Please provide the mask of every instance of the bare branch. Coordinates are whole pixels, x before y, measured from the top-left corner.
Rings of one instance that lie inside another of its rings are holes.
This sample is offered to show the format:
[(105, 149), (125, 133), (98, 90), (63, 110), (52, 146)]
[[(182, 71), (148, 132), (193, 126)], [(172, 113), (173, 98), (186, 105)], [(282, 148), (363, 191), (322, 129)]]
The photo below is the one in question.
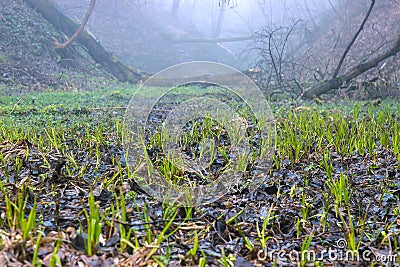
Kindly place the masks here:
[[(82, 46), (86, 48), (88, 53), (96, 62), (100, 64), (115, 77), (120, 81), (136, 83), (142, 78), (142, 74), (139, 73), (131, 67), (120, 62), (113, 54), (109, 52), (84, 29), (83, 28), (77, 38), (77, 40)], [(50, 0), (24, 0), (27, 4), (40, 13), (46, 19), (55, 26), (60, 28), (61, 31), (68, 35), (72, 35), (80, 26), (55, 7)]]
[(375, 0), (371, 0), (371, 4), (358, 30), (349, 44), (343, 54), (332, 76), (332, 78), (336, 78), (339, 72), (344, 60), (355, 41), (363, 29), (365, 24), (368, 19), (373, 8), (375, 4)]
[(328, 0), (328, 2), (331, 8), (334, 12), (337, 17), (339, 18), (340, 16), (334, 5), (331, 1), (332, 0)]
[(63, 43), (61, 45), (58, 41), (54, 39), (56, 48), (63, 49), (65, 48), (73, 42), (79, 35), (79, 34), (84, 28), (87, 23), (90, 16), (94, 8), (96, 0), (91, 0), (89, 8), (79, 27), (71, 37)]

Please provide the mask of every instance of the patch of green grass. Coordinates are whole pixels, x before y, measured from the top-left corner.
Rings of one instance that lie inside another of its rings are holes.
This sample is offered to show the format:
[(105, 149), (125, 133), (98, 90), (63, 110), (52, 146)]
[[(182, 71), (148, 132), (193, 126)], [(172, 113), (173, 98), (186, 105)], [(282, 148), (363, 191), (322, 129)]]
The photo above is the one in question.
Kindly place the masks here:
[(95, 202), (94, 197), (92, 192), (90, 192), (88, 201), (89, 203), (89, 211), (88, 213), (85, 209), (84, 212), (85, 216), (87, 225), (87, 239), (85, 239), (85, 248), (88, 255), (91, 256), (96, 253), (102, 228), (102, 223), (100, 215), (100, 210), (98, 206)]
[[(102, 253), (98, 246), (100, 233), (110, 238), (117, 235), (116, 250), (122, 254), (144, 255), (141, 259), (162, 265), (181, 257), (182, 262), (204, 266), (211, 257), (222, 266), (232, 266), (237, 255), (224, 247), (210, 252), (202, 240), (206, 235), (209, 240), (223, 240), (226, 236), (212, 232), (212, 223), (200, 218), (210, 208), (194, 210), (186, 208), (183, 216), (181, 208), (164, 202), (155, 213), (158, 206), (131, 189), (122, 190), (136, 177), (136, 170), (130, 166), (122, 148), (125, 127), (123, 123), (124, 109), (135, 92), (135, 88), (120, 87), (80, 92), (47, 92), (22, 95), (6, 95), (1, 98), (0, 139), (0, 172), (2, 179), (2, 209), (6, 215), (1, 223), (2, 227), (19, 232), (27, 246), (35, 247), (30, 258), (33, 264), (39, 265), (41, 261), (38, 245), (47, 238), (36, 233), (43, 220), (36, 211), (49, 205), (56, 214), (60, 207), (60, 198), (68, 193), (63, 187), (67, 185), (89, 198), (89, 202), (73, 203), (88, 211), (81, 220), (83, 229), (87, 229), (86, 251), (88, 255)], [(384, 99), (380, 106), (357, 102), (316, 105), (295, 108), (274, 106), (277, 137), (273, 139), (274, 155), (269, 155), (268, 144), (261, 143), (260, 154), (250, 150), (236, 158), (239, 163), (236, 172), (251, 173), (248, 162), (256, 164), (258, 157), (269, 157), (276, 163), (266, 176), (276, 174), (281, 181), (278, 194), (264, 195), (271, 207), (262, 219), (257, 214), (246, 221), (249, 209), (238, 207), (228, 216), (220, 209), (219, 221), (227, 218), (226, 225), (232, 238), (236, 234), (246, 252), (266, 247), (272, 242), (278, 242), (273, 233), (280, 234), (278, 228), (290, 223), (280, 220), (286, 209), (277, 208), (281, 205), (297, 215), (290, 217), (294, 229), (287, 239), (297, 243), (299, 252), (312, 249), (312, 243), (333, 231), (346, 238), (349, 250), (359, 250), (363, 237), (387, 247), (391, 241), (399, 239), (393, 228), (400, 212), (393, 207), (396, 181), (388, 177), (382, 178), (383, 182), (366, 177), (386, 167), (384, 159), (395, 159), (395, 173), (399, 167), (400, 155), (400, 108), (397, 102)], [(229, 145), (209, 145), (210, 141), (220, 140), (227, 129), (208, 119), (194, 123), (190, 129), (174, 139), (187, 147), (187, 156), (210, 165), (217, 157), (226, 163), (219, 171), (223, 173), (234, 165)], [(377, 184), (382, 188), (377, 205), (386, 206), (392, 219), (380, 226), (382, 231), (370, 225), (368, 214), (356, 200), (362, 196), (356, 186), (368, 184), (371, 191)], [(170, 154), (159, 153), (153, 161), (161, 174), (176, 185), (192, 182), (182, 170), (183, 163)], [(162, 129), (149, 137), (148, 148), (165, 149), (166, 134)], [(111, 204), (106, 207), (97, 204), (92, 189), (111, 192)], [(49, 263), (57, 266), (61, 261), (57, 253), (68, 243), (61, 239), (53, 241), (54, 252)], [(34, 203), (29, 211), (27, 207), (28, 196), (23, 188), (30, 188), (34, 195), (39, 194), (45, 199)], [(363, 181), (351, 167), (354, 158), (360, 161)], [(158, 88), (151, 88), (139, 97), (157, 97)], [(178, 95), (194, 89), (200, 95), (199, 89), (181, 88), (173, 92)], [(306, 258), (301, 258), (299, 265), (309, 264)], [(232, 205), (227, 199), (219, 207)], [(205, 171), (193, 168), (193, 173), (198, 174)], [(183, 242), (172, 245), (180, 237)], [(249, 199), (246, 204), (257, 206)], [(58, 159), (62, 159), (66, 162), (60, 165)], [(240, 134), (233, 131), (235, 139)]]

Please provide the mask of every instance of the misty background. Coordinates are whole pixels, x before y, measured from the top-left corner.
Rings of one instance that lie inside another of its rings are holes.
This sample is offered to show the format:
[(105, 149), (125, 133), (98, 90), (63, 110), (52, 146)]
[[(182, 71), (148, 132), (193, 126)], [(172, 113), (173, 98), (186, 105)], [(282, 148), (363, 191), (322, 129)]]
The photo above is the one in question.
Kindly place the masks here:
[[(246, 0), (227, 1), (211, 0), (198, 1), (192, 0), (118, 1), (103, 1), (97, 2), (86, 28), (104, 46), (126, 63), (147, 72), (156, 72), (164, 68), (175, 64), (193, 60), (208, 60), (224, 63), (243, 70), (254, 66), (257, 61), (257, 53), (249, 49), (254, 43), (253, 37), (260, 29), (290, 26), (297, 21), (296, 36), (293, 41), (298, 41), (317, 30), (322, 32), (321, 24), (324, 18), (334, 15), (333, 10), (338, 1), (313, 0), (309, 1), (301, 0), (276, 1)], [(85, 14), (90, 1), (75, 0), (67, 1), (56, 0), (55, 2), (61, 10), (79, 23)], [(229, 42), (223, 42), (227, 38), (245, 39)], [(215, 42), (206, 42), (205, 38), (215, 38)]]
[[(400, 0), (377, 1), (367, 0), (306, 0), (269, 1), (263, 0), (208, 0), (198, 1), (190, 0), (118, 1), (62, 0), (48, 1), (27, 0), (32, 10), (21, 2), (8, 0), (0, 4), (2, 16), (25, 18), (7, 21), (0, 28), (3, 35), (0, 41), (0, 62), (2, 53), (7, 64), (0, 65), (3, 69), (5, 85), (21, 78), (24, 84), (34, 84), (38, 88), (45, 84), (55, 86), (64, 78), (79, 77), (88, 73), (97, 77), (106, 76), (124, 82), (140, 83), (156, 72), (179, 63), (194, 61), (211, 61), (223, 63), (241, 70), (256, 82), (266, 95), (282, 94), (286, 98), (297, 98), (314, 86), (340, 77), (341, 83), (332, 84), (317, 94), (322, 95), (333, 89), (344, 89), (345, 95), (350, 91), (357, 91), (360, 97), (399, 95), (400, 75), (399, 67), (400, 61), (396, 54), (400, 49), (396, 45), (400, 37)], [(56, 48), (55, 41), (63, 43), (70, 38), (85, 18), (89, 14), (80, 38), (64, 49)], [(52, 14), (38, 8), (46, 5), (56, 5)], [(41, 12), (44, 17), (31, 12), (33, 9)], [(389, 56), (374, 60), (385, 53)], [(95, 8), (88, 12), (91, 3)]]

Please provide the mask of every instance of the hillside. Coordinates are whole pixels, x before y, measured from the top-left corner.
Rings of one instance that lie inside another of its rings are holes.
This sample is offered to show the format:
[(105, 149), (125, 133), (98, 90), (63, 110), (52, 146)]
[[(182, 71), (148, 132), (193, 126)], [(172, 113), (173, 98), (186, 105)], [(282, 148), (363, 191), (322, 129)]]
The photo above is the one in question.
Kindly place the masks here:
[(61, 33), (40, 15), (26, 5), (24, 1), (20, 0), (9, 0), (0, 2), (0, 74), (0, 86), (3, 90), (11, 92), (16, 92), (20, 89), (37, 90), (41, 90), (48, 87), (53, 88), (65, 88), (74, 87), (79, 90), (84, 88), (86, 82), (90, 81), (85, 77), (92, 77), (97, 79), (106, 76), (87, 55), (84, 49), (77, 44), (70, 47), (63, 51), (55, 49), (53, 38), (61, 38)]

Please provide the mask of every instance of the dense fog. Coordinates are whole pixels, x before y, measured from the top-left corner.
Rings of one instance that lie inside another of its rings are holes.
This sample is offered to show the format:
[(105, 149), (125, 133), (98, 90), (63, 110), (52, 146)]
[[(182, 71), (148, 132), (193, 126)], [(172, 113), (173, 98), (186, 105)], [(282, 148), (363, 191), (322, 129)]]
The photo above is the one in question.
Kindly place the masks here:
[[(103, 45), (128, 63), (141, 69), (152, 72), (177, 63), (193, 60), (210, 60), (228, 64), (244, 70), (254, 64), (254, 57), (246, 52), (253, 42), (252, 36), (261, 29), (288, 26), (298, 23), (299, 34), (303, 35), (307, 32), (311, 32), (320, 27), (321, 20), (324, 16), (332, 14), (336, 1), (311, 0), (269, 1), (252, 0), (222, 1), (214, 0), (198, 1), (190, 0), (166, 1), (98, 1), (89, 21), (87, 28)], [(63, 1), (56, 1), (60, 9), (78, 21), (84, 16), (90, 1)], [(204, 42), (203, 38), (219, 38), (214, 42)], [(225, 38), (238, 38), (226, 43)]]

